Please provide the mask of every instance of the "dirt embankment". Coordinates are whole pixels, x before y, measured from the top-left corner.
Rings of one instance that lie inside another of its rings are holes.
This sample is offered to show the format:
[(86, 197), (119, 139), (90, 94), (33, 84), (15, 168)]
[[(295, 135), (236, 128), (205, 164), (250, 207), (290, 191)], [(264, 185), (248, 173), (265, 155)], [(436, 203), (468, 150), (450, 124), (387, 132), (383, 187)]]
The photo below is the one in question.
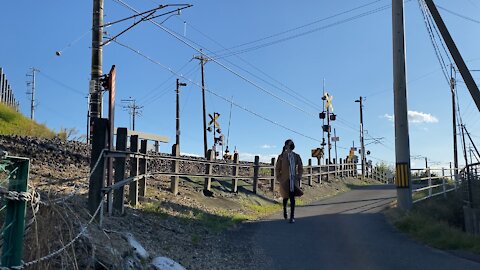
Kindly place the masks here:
[[(31, 158), (31, 175), (30, 184), (40, 193), (43, 203), (34, 217), (29, 207), (27, 217), (37, 220), (26, 233), (24, 261), (36, 259), (63, 247), (84, 228), (84, 233), (61, 254), (36, 265), (31, 269), (150, 269), (149, 263), (153, 257), (162, 256), (170, 257), (188, 269), (253, 269), (260, 265), (268, 265), (250, 235), (239, 235), (237, 228), (244, 222), (251, 222), (280, 210), (277, 190), (269, 192), (269, 181), (261, 179), (259, 193), (253, 195), (251, 181), (239, 181), (239, 193), (231, 193), (231, 181), (218, 179), (212, 182), (213, 197), (205, 197), (202, 192), (203, 188), (203, 178), (195, 177), (180, 179), (179, 195), (175, 196), (169, 191), (170, 185), (169, 178), (157, 176), (148, 179), (146, 196), (140, 199), (140, 205), (136, 208), (126, 207), (126, 212), (124, 216), (104, 217), (102, 226), (96, 222), (89, 224), (90, 217), (86, 208), (89, 181), (85, 178), (88, 173), (90, 148), (86, 145), (76, 142), (67, 142), (56, 139), (40, 139), (6, 136), (0, 136), (0, 148), (6, 150), (11, 154)], [(349, 184), (366, 184), (356, 179), (344, 178), (320, 183), (314, 182), (312, 186), (304, 186), (305, 195), (298, 201), (303, 204), (347, 190)], [(148, 253), (148, 258), (141, 258), (128, 243), (129, 236), (135, 237), (145, 248)], [(171, 163), (155, 159), (149, 165), (149, 171), (170, 171)], [(184, 162), (181, 171), (187, 173), (203, 173), (204, 167), (193, 162)], [(214, 174), (230, 174), (231, 167), (219, 166)], [(251, 171), (246, 169), (240, 172), (245, 175), (251, 175)], [(128, 195), (128, 186), (124, 192)]]

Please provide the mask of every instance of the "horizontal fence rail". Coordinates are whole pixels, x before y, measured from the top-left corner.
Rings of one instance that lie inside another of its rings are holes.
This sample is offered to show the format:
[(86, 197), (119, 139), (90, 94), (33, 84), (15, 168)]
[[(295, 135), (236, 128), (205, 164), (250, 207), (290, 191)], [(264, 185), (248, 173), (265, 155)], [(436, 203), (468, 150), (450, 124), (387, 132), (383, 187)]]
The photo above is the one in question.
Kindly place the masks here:
[(413, 202), (415, 203), (437, 196), (442, 195), (446, 197), (448, 192), (455, 191), (458, 187), (458, 176), (454, 174), (455, 168), (449, 167), (451, 168), (433, 168), (415, 169), (411, 169), (412, 179), (411, 177), (412, 188)]
[[(147, 193), (147, 179), (157, 176), (169, 177), (170, 183), (170, 190), (174, 195), (178, 194), (180, 178), (197, 178), (193, 181), (203, 185), (203, 195), (212, 197), (212, 180), (232, 181), (230, 186), (221, 190), (235, 193), (239, 191), (239, 182), (242, 181), (242, 187), (256, 195), (260, 189), (275, 192), (277, 184), (276, 167), (276, 158), (272, 158), (269, 163), (261, 162), (259, 156), (255, 156), (253, 162), (240, 161), (236, 152), (230, 160), (217, 160), (212, 150), (207, 151), (207, 158), (181, 156), (178, 145), (172, 145), (171, 154), (161, 153), (154, 151), (147, 151), (147, 139), (140, 139), (138, 135), (128, 135), (125, 128), (118, 128), (114, 147), (105, 146), (96, 148), (95, 162), (91, 160), (92, 169), (89, 186), (89, 198), (92, 197), (90, 211), (92, 212), (99, 203), (97, 199), (106, 198), (107, 211), (109, 215), (123, 214), (125, 202), (134, 207), (138, 205), (140, 197), (145, 197)], [(330, 179), (341, 179), (347, 177), (358, 177), (358, 164), (340, 159), (331, 164), (321, 165), (312, 165), (312, 159), (308, 159), (308, 163), (303, 168), (303, 176), (298, 182), (299, 188), (304, 185), (313, 186), (314, 182), (321, 183)], [(366, 177), (384, 183), (389, 183), (386, 172), (378, 168), (367, 166)], [(104, 144), (103, 139), (93, 143)], [(102, 207), (99, 218), (103, 216), (104, 209)], [(128, 194), (125, 194), (125, 186), (128, 186)], [(95, 187), (95, 194), (91, 187)]]

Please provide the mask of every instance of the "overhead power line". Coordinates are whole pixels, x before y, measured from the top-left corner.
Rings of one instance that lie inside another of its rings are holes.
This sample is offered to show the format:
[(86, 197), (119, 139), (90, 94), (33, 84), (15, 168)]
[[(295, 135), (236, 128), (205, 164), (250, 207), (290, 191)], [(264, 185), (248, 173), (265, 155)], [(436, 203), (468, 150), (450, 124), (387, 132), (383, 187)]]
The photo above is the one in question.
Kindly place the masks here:
[(268, 36), (251, 41), (247, 42), (228, 48), (224, 48), (224, 50), (219, 51), (214, 54), (217, 54), (226, 51), (230, 51), (234, 49), (242, 47), (262, 41), (286, 34), (315, 24), (343, 15), (379, 2), (384, 1), (382, 0), (375, 0), (377, 1), (370, 2), (366, 4), (362, 5), (356, 7), (336, 14), (319, 19), (312, 22), (279, 32)]
[[(229, 99), (205, 87), (205, 91), (223, 100), (228, 103), (249, 113), (264, 120), (282, 128), (289, 131), (301, 136), (317, 142), (321, 142), (321, 141), (310, 136), (304, 134), (298, 131), (292, 129), (282, 124), (268, 118), (254, 111), (236, 103)], [(203, 87), (199, 83), (194, 81), (187, 77), (175, 71), (169, 67), (159, 62), (137, 50), (131, 47), (116, 40), (112, 40), (117, 44), (143, 57), (149, 61), (155, 64), (177, 76), (186, 80), (200, 88)]]
[[(316, 115), (311, 113), (296, 105), (282, 98), (242, 75), (228, 67), (224, 64), (215, 59), (201, 51), (200, 49), (196, 47), (191, 44), (181, 36), (177, 34), (171, 30), (160, 24), (154, 20), (148, 19), (151, 23), (158, 27), (176, 39), (183, 43), (197, 52), (202, 55), (202, 54), (209, 59), (209, 61), (216, 63), (218, 65), (259, 90), (271, 96), (281, 102), (292, 107), (305, 114), (316, 118)], [(129, 9), (138, 14), (139, 13), (137, 10), (121, 0), (114, 0)]]
[(480, 24), (480, 21), (469, 17), (453, 11), (445, 8), (441, 6), (437, 5), (436, 4), (437, 8), (438, 8), (447, 12), (451, 14), (464, 19), (475, 23)]
[[(320, 31), (349, 22), (353, 21), (357, 19), (384, 11), (390, 9), (391, 5), (386, 5), (381, 7), (361, 13), (357, 15), (344, 19), (328, 24), (324, 26), (317, 27), (307, 31), (298, 33), (296, 34), (279, 39), (261, 44), (252, 46), (247, 48), (238, 50), (232, 53), (226, 54), (221, 55), (217, 56), (217, 59), (228, 57), (235, 55), (244, 53), (259, 49), (277, 44), (283, 42), (287, 41)], [(412, 0), (408, 0), (404, 2), (408, 2)]]

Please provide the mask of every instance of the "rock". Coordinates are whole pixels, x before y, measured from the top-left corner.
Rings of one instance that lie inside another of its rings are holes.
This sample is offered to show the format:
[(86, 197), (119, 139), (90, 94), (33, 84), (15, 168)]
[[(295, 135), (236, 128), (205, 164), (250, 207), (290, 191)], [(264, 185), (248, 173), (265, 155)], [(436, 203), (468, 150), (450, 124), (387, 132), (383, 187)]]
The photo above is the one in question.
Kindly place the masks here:
[(185, 270), (185, 268), (178, 263), (167, 257), (157, 257), (152, 260), (151, 265), (157, 270)]
[(149, 254), (148, 253), (144, 248), (134, 237), (131, 233), (126, 233), (125, 236), (129, 244), (130, 244), (134, 251), (135, 256), (136, 255), (141, 259), (146, 260), (149, 258)]

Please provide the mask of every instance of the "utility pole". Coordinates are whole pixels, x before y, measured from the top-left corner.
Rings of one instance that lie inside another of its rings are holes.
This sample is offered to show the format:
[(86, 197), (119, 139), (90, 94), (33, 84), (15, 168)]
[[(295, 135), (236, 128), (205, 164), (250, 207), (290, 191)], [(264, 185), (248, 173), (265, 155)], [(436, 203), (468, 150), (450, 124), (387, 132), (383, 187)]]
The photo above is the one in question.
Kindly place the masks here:
[(27, 74), (26, 76), (28, 77), (32, 77), (30, 81), (27, 81), (27, 86), (29, 86), (31, 87), (30, 92), (28, 92), (26, 93), (30, 95), (31, 105), (30, 116), (31, 120), (34, 120), (34, 113), (36, 104), (35, 100), (36, 80), (35, 78), (36, 72), (40, 71), (34, 67), (33, 67), (29, 70), (31, 70), (31, 74)]
[(202, 95), (203, 115), (203, 125), (204, 145), (204, 156), (207, 157), (208, 146), (207, 141), (207, 130), (206, 115), (206, 111), (205, 90), (205, 86), (204, 71), (204, 67), (205, 63), (209, 60), (203, 54), (202, 50), (199, 51), (201, 51), (201, 55), (199, 56), (195, 56), (194, 59), (196, 59), (200, 61), (201, 69), (202, 89)]
[(453, 74), (457, 74), (454, 71), (453, 65), (451, 65), (451, 71), (450, 86), (452, 98), (452, 119), (453, 139), (454, 169), (455, 180), (457, 180), (458, 176), (458, 167), (457, 136), (457, 132), (456, 111), (455, 95), (456, 89), (456, 81)]
[(180, 83), (179, 79), (176, 79), (176, 144), (179, 150), (180, 148), (180, 106), (179, 102), (180, 97), (179, 94), (180, 90), (180, 86), (184, 86), (188, 85), (185, 83)]
[(425, 168), (428, 168), (428, 161), (427, 157), (424, 157), (425, 161)]
[(362, 177), (365, 177), (365, 153), (364, 134), (363, 115), (363, 98), (361, 95), (360, 97), (357, 101), (356, 99), (355, 102), (358, 102), (360, 107), (360, 138), (361, 156), (361, 165)]
[(141, 110), (143, 107), (144, 106), (139, 106), (136, 104), (136, 100), (131, 98), (129, 99), (120, 100), (122, 101), (120, 102), (127, 103), (129, 104), (123, 106), (124, 109), (128, 110), (130, 115), (132, 115), (132, 119), (131, 117), (132, 123), (132, 130), (135, 130), (135, 123), (136, 115), (140, 115), (141, 114)]
[[(103, 12), (104, 0), (93, 0), (93, 9), (92, 42), (91, 74), (90, 92), (90, 108), (89, 112), (90, 118), (90, 127), (92, 124), (93, 118), (102, 118), (102, 93), (100, 87), (100, 79), (102, 75), (102, 45), (101, 47), (103, 36)], [(90, 129), (90, 136), (94, 136), (94, 129)]]
[(399, 208), (406, 210), (412, 207), (410, 160), (410, 152), (407, 107), (406, 70), (405, 42), (404, 21), (404, 4), (403, 0), (392, 0), (392, 7), (393, 63), (393, 77), (394, 103), (395, 143), (396, 171), (397, 200)]

